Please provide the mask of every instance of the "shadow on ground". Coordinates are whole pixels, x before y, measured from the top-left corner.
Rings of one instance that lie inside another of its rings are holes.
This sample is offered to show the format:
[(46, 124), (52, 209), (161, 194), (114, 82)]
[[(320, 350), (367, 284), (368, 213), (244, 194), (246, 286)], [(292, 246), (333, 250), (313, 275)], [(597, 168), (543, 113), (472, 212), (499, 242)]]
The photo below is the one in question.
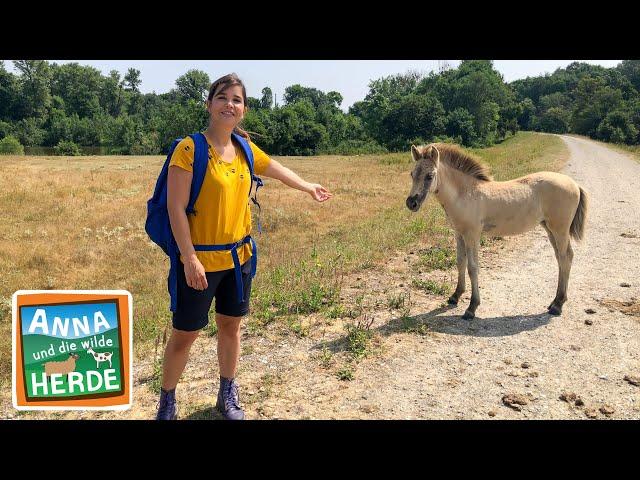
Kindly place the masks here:
[[(388, 336), (399, 333), (412, 333), (424, 335), (435, 333), (481, 337), (499, 337), (516, 335), (522, 332), (534, 330), (548, 324), (553, 316), (546, 311), (537, 314), (491, 317), (487, 318), (477, 317), (472, 320), (465, 320), (459, 315), (445, 315), (456, 306), (447, 305), (425, 313), (412, 316), (404, 316), (391, 319), (386, 323), (370, 331), (384, 336)], [(317, 349), (327, 349), (334, 353), (342, 352), (347, 350), (349, 339), (346, 335), (339, 338), (321, 343), (312, 348)]]

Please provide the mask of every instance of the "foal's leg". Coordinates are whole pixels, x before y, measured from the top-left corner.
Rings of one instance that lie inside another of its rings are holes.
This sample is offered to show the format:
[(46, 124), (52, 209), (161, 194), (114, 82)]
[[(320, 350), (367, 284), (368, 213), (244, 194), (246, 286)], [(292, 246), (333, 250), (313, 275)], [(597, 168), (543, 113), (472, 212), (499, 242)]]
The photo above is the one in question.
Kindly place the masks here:
[[(554, 250), (554, 252), (558, 265), (558, 283), (559, 285), (561, 280), (560, 265), (560, 258), (558, 252), (558, 250), (555, 239), (552, 232), (547, 226), (544, 221), (540, 223), (546, 231), (550, 242)], [(553, 305), (555, 300), (547, 307), (549, 311)]]
[(470, 319), (474, 318), (476, 309), (480, 303), (480, 299), (478, 283), (478, 271), (479, 267), (478, 260), (478, 254), (480, 237), (478, 234), (477, 238), (471, 237), (465, 237), (464, 241), (466, 248), (466, 253), (468, 266), (468, 270), (472, 287), (472, 294), (470, 304), (468, 308), (465, 312), (462, 318), (465, 319)]
[(457, 286), (455, 291), (448, 300), (449, 304), (457, 305), (459, 298), (465, 291), (466, 270), (467, 264), (467, 256), (466, 249), (463, 237), (460, 234), (456, 233), (457, 251), (456, 249), (457, 257), (458, 279)]
[(559, 269), (559, 275), (558, 286), (556, 296), (553, 302), (549, 308), (549, 312), (553, 315), (561, 315), (562, 308), (567, 299), (567, 291), (568, 283), (573, 257), (573, 251), (570, 242), (569, 231), (560, 233), (556, 232), (553, 233), (557, 249)]

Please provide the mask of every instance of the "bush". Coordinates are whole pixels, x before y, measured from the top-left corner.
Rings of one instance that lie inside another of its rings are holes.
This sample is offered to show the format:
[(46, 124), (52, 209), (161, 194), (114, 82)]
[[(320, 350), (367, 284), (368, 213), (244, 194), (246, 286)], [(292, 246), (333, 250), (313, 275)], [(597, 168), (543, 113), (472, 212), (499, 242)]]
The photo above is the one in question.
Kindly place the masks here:
[(570, 132), (569, 123), (569, 113), (561, 108), (556, 107), (552, 107), (534, 119), (533, 124), (534, 128), (537, 130), (549, 133), (555, 133), (560, 134)]
[(0, 140), (0, 154), (17, 155), (24, 155), (24, 147), (20, 144), (19, 140), (12, 136), (8, 136)]
[(0, 120), (0, 139), (1, 139), (8, 136), (13, 134), (13, 128), (11, 124)]
[(73, 156), (77, 156), (81, 155), (79, 148), (74, 142), (70, 141), (60, 141), (54, 148), (56, 155)]
[(160, 142), (159, 141), (159, 136), (157, 132), (150, 132), (143, 136), (142, 137), (139, 142), (132, 145), (129, 151), (130, 155), (156, 155), (161, 154)]
[(634, 144), (637, 140), (638, 132), (628, 112), (618, 110), (609, 113), (597, 128), (596, 133), (597, 138), (608, 142)]

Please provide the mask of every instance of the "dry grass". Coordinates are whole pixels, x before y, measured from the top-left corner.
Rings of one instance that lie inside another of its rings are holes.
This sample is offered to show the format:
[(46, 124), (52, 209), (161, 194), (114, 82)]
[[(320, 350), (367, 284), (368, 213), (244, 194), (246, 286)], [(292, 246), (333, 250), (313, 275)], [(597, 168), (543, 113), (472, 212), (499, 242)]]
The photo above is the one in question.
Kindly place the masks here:
[[(2, 156), (0, 162), (0, 384), (9, 381), (11, 368), (11, 294), (20, 289), (127, 289), (134, 299), (134, 341), (136, 356), (149, 360), (170, 322), (166, 284), (168, 262), (161, 250), (149, 241), (144, 230), (146, 208), (164, 157), (22, 157)], [(323, 184), (336, 195), (331, 201), (318, 205), (308, 196), (267, 178), (259, 196), (264, 234), (255, 234), (260, 252), (258, 274), (254, 283), (252, 313), (247, 322), (247, 332), (260, 334), (261, 326), (273, 321), (287, 320), (292, 315), (324, 310), (333, 311), (338, 306), (342, 275), (370, 267), (396, 249), (427, 238), (435, 248), (453, 248), (452, 238), (441, 208), (431, 199), (418, 215), (409, 212), (403, 204), (410, 187), (411, 155), (402, 154), (344, 157), (339, 156), (285, 157), (277, 159), (306, 179)], [(561, 139), (552, 136), (521, 133), (501, 144), (488, 149), (473, 151), (489, 163), (496, 180), (512, 178), (534, 171), (559, 168), (566, 155)]]

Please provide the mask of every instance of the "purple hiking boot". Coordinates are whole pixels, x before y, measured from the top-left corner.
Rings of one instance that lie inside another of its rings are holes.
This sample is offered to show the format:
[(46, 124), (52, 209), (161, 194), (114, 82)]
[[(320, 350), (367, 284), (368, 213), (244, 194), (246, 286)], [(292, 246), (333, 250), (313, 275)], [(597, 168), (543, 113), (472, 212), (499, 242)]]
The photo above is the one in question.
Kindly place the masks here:
[(240, 408), (239, 403), (238, 386), (234, 379), (229, 379), (220, 377), (220, 388), (218, 394), (216, 408), (221, 412), (225, 419), (230, 420), (242, 420), (245, 418), (244, 411)]
[(177, 403), (175, 397), (175, 389), (167, 391), (161, 388), (160, 400), (159, 400), (157, 413), (156, 420), (177, 420), (178, 416), (178, 412)]

